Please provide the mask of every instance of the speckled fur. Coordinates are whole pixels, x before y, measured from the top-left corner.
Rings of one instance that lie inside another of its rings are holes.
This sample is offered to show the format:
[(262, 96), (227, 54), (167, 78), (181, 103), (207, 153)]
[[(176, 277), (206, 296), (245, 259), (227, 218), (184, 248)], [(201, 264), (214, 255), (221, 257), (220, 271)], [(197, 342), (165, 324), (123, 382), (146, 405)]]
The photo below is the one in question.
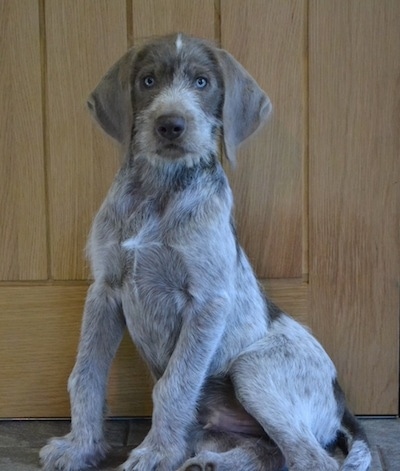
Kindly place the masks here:
[[(66, 437), (51, 440), (41, 451), (42, 465), (47, 470), (76, 471), (98, 463), (106, 454), (103, 430), (106, 385), (110, 366), (126, 327), (154, 377), (152, 428), (144, 440), (131, 454), (121, 469), (128, 471), (220, 471), (235, 469), (245, 471), (277, 471), (285, 464), (292, 471), (337, 471), (338, 465), (324, 449), (335, 440), (345, 418), (351, 449), (343, 470), (366, 471), (371, 457), (364, 436), (345, 407), (333, 363), (309, 332), (266, 300), (261, 292), (251, 267), (237, 240), (232, 217), (232, 193), (217, 155), (221, 139), (229, 161), (234, 161), (237, 147), (264, 122), (270, 110), (269, 100), (249, 74), (227, 53), (201, 40), (175, 35), (153, 41), (128, 52), (104, 77), (89, 99), (89, 107), (102, 128), (122, 145), (126, 154), (124, 162), (93, 224), (88, 249), (95, 280), (88, 293), (77, 360), (69, 381), (72, 415), (72, 430)], [(166, 117), (177, 117), (179, 137), (164, 138), (156, 123)]]

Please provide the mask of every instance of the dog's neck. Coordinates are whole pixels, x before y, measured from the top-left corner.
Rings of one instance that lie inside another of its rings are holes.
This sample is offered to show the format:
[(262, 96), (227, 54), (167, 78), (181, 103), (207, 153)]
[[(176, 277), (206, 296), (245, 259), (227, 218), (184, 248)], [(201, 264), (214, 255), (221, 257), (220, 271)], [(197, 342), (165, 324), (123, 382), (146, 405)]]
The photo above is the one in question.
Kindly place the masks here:
[(204, 176), (212, 174), (220, 167), (219, 159), (217, 155), (211, 154), (196, 160), (196, 163), (188, 165), (188, 162), (183, 158), (175, 161), (165, 160), (158, 158), (156, 162), (153, 158), (149, 159), (143, 155), (135, 155), (128, 153), (124, 168), (125, 177), (129, 178), (134, 185), (141, 188), (142, 192), (155, 195), (167, 191), (182, 191), (193, 182)]

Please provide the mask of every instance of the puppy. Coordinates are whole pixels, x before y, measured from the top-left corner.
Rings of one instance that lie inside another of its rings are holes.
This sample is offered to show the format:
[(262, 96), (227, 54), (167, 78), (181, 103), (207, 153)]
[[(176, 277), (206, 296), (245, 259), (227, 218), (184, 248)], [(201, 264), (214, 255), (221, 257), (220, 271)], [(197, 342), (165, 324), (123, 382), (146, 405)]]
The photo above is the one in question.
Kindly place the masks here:
[(72, 430), (66, 437), (53, 439), (40, 452), (45, 470), (75, 471), (96, 465), (106, 454), (103, 426), (108, 373), (126, 325), (134, 342), (154, 377), (152, 426), (144, 441), (132, 452), (121, 470), (128, 471), (267, 471), (280, 470), (285, 464), (290, 471), (337, 471), (340, 465), (325, 450), (344, 434), (350, 450), (341, 470), (367, 471), (371, 458), (365, 435), (352, 414), (346, 408), (343, 394), (337, 381), (335, 367), (323, 349), (308, 331), (264, 298), (248, 260), (237, 240), (232, 214), (232, 192), (218, 158), (221, 140), (228, 159), (234, 163), (237, 147), (265, 121), (271, 110), (270, 101), (254, 80), (230, 54), (204, 41), (179, 34), (158, 39), (129, 51), (110, 69), (89, 98), (89, 108), (103, 129), (125, 148), (125, 160), (93, 224), (88, 249), (95, 280), (87, 295), (77, 360), (69, 381), (72, 415)]

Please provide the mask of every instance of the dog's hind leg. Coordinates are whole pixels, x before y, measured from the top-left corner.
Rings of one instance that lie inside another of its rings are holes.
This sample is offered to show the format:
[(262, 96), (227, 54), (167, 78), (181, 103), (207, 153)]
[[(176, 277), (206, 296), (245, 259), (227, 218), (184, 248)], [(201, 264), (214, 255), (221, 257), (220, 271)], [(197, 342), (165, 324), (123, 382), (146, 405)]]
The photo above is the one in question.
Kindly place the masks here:
[(278, 445), (286, 459), (286, 465), (290, 471), (338, 471), (339, 464), (326, 452), (325, 447), (335, 440), (340, 421), (332, 385), (332, 377), (335, 373), (329, 359), (315, 340), (299, 326), (290, 325), (291, 330), (269, 334), (266, 339), (255, 344), (232, 364), (230, 374), (237, 398), (248, 413), (255, 418), (272, 440)]
[(195, 456), (185, 462), (178, 471), (231, 471), (234, 469), (238, 471), (278, 471), (282, 470), (285, 461), (283, 456), (278, 447), (266, 437), (252, 437), (234, 433), (207, 431), (203, 431), (198, 436), (198, 440), (195, 447)]
[(50, 470), (75, 471), (96, 465), (105, 455), (107, 448), (104, 438), (103, 429), (103, 418), (105, 410), (105, 404), (106, 386), (110, 365), (122, 338), (125, 324), (120, 305), (109, 286), (100, 283), (96, 283), (90, 287), (86, 301), (80, 343), (76, 363), (70, 377), (68, 386), (71, 403), (71, 432), (63, 438), (53, 438), (39, 453), (44, 470)]
[(242, 392), (238, 394), (243, 405), (247, 408), (248, 412), (253, 414), (269, 436), (274, 440), (282, 451), (289, 471), (336, 471), (340, 468), (337, 463), (325, 450), (318, 441), (306, 423), (302, 423), (292, 419), (296, 413), (287, 402), (280, 400), (278, 396), (266, 394), (261, 395), (259, 391), (252, 394), (251, 392), (247, 395)]

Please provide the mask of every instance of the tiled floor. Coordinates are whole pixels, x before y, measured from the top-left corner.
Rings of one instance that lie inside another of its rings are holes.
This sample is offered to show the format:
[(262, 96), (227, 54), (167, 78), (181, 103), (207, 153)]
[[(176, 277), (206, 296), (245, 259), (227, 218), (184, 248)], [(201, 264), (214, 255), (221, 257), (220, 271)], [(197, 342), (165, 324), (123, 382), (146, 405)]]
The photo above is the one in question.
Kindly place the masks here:
[[(0, 421), (0, 471), (32, 471), (39, 470), (38, 454), (39, 450), (46, 442), (49, 437), (63, 435), (69, 431), (69, 423), (65, 421)], [(371, 471), (400, 471), (400, 420), (392, 419), (363, 419), (363, 423), (370, 440), (373, 452), (373, 463)], [(107, 461), (98, 469), (102, 471), (110, 471), (114, 469), (124, 461), (130, 449), (139, 444), (149, 428), (149, 420), (134, 420), (108, 421), (108, 439), (113, 448)]]

